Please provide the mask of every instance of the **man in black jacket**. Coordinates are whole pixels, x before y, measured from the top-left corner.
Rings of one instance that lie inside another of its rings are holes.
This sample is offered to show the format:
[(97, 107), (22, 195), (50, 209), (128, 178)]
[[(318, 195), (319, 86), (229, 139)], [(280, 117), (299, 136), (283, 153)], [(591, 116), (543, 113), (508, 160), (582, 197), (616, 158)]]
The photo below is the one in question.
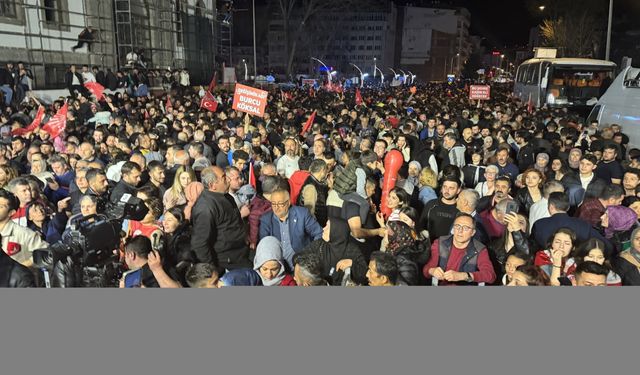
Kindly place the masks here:
[(199, 262), (213, 263), (222, 269), (231, 269), (251, 267), (252, 263), (249, 259), (249, 249), (245, 243), (246, 235), (240, 213), (234, 200), (228, 193), (229, 183), (222, 168), (211, 166), (202, 170), (201, 175), (202, 182), (206, 188), (196, 202), (192, 210), (193, 233), (191, 240), (191, 248)]
[(113, 203), (117, 203), (121, 199), (124, 194), (136, 195), (137, 187), (140, 182), (142, 171), (139, 165), (130, 161), (126, 161), (121, 168), (121, 179), (111, 192), (110, 201)]
[[(28, 268), (17, 262), (5, 253), (4, 249), (0, 249), (0, 288), (20, 288), (35, 287), (35, 282), (33, 273)], [(0, 236), (0, 243), (2, 242)]]
[(531, 135), (527, 130), (521, 130), (516, 133), (515, 141), (519, 147), (519, 150), (517, 156), (517, 160), (520, 172), (523, 172), (533, 165), (534, 165), (536, 161), (535, 150), (534, 146), (530, 143)]

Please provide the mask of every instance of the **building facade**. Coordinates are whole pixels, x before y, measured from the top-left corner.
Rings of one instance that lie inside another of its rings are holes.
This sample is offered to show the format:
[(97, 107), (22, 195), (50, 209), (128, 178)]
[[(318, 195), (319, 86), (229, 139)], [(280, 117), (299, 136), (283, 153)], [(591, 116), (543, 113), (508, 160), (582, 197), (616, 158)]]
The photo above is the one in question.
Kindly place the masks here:
[[(192, 82), (210, 79), (215, 62), (216, 42), (215, 26), (217, 13), (214, 0), (0, 0), (0, 63), (23, 61), (34, 74), (34, 89), (60, 88), (64, 86), (64, 75), (70, 64), (95, 66), (114, 69), (126, 68), (127, 62), (126, 56), (130, 51), (142, 52), (148, 69), (185, 68), (191, 70)], [(72, 50), (78, 43), (79, 34), (89, 26), (94, 31), (90, 47), (85, 46)]]
[[(395, 54), (397, 7), (390, 1), (375, 1), (373, 6), (366, 6), (346, 12), (322, 11), (315, 15), (305, 30), (305, 38), (299, 38), (293, 60), (292, 74), (317, 74), (321, 65), (311, 57), (319, 59), (328, 66), (346, 75), (359, 76), (358, 71), (350, 64), (354, 64), (364, 72), (373, 75), (374, 67), (392, 67)], [(268, 34), (269, 57), (268, 62), (270, 72), (285, 74), (287, 66), (284, 31), (284, 23), (277, 8), (273, 8)], [(294, 18), (291, 24), (298, 24), (300, 18)]]
[(411, 6), (401, 7), (399, 14), (399, 23), (402, 28), (402, 40), (397, 61), (398, 65), (411, 71), (421, 79), (429, 81), (446, 79), (447, 74), (459, 75), (472, 51), (471, 38), (469, 34), (470, 22), (470, 12), (464, 8), (432, 8)]

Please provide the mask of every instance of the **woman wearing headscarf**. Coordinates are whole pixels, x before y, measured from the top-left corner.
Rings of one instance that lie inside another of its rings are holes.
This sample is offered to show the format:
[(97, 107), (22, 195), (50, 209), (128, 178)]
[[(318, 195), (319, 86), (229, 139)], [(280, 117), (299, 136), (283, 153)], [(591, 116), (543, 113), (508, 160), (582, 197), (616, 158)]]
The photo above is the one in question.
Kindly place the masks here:
[(408, 170), (408, 177), (407, 179), (409, 183), (413, 184), (413, 186), (418, 187), (419, 185), (419, 178), (422, 168), (421, 164), (417, 161), (414, 160), (409, 163)]
[(366, 273), (368, 268), (368, 263), (362, 254), (358, 246), (352, 238), (348, 224), (345, 220), (334, 218), (330, 218), (325, 226), (323, 230), (322, 238), (311, 243), (303, 250), (317, 253), (322, 260), (324, 272), (324, 278), (330, 281), (332, 285), (342, 285), (345, 278), (345, 273), (350, 267), (350, 276), (352, 281), (361, 285), (367, 285)]
[(609, 206), (601, 218), (602, 227), (604, 228), (605, 237), (613, 243), (617, 254), (630, 248), (631, 242), (631, 232), (638, 226), (637, 219), (637, 214), (630, 208), (623, 206)]
[(387, 225), (387, 233), (383, 242), (383, 251), (390, 253), (396, 258), (399, 273), (402, 281), (408, 285), (424, 285), (424, 279), (421, 271), (423, 266), (428, 262), (430, 254), (430, 248), (417, 241), (417, 236), (415, 232), (407, 223), (400, 221), (390, 221)]
[(579, 172), (580, 161), (582, 157), (583, 151), (579, 148), (574, 148), (570, 150), (568, 160), (568, 165), (571, 170), (576, 174), (580, 173)]
[(254, 269), (260, 277), (264, 286), (297, 286), (292, 276), (287, 273), (284, 259), (282, 253), (282, 249), (280, 241), (276, 237), (270, 236), (266, 236), (258, 243), (254, 260)]
[(537, 155), (536, 159), (536, 163), (535, 163), (533, 168), (537, 170), (542, 173), (543, 176), (546, 175), (548, 168), (549, 161), (550, 159), (549, 154), (542, 152)]
[(204, 190), (204, 186), (201, 182), (195, 181), (188, 184), (185, 189), (185, 195), (187, 203), (184, 209), (184, 213), (186, 221), (191, 219), (191, 212), (198, 198)]

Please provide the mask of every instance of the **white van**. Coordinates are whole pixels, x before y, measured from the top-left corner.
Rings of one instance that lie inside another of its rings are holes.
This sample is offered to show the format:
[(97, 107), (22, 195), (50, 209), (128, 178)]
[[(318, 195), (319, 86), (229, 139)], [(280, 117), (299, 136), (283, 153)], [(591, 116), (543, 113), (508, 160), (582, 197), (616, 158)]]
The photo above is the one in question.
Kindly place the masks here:
[(609, 61), (579, 58), (533, 58), (522, 63), (516, 72), (513, 95), (526, 103), (530, 103), (538, 108), (546, 105), (550, 107), (584, 107), (589, 106), (592, 99), (599, 97), (601, 85), (606, 79), (611, 80), (614, 75), (616, 64)]
[(621, 126), (623, 132), (629, 136), (629, 148), (640, 148), (640, 68), (626, 67), (616, 78), (602, 97), (597, 102), (587, 119), (588, 123), (592, 121), (598, 121), (600, 127), (605, 127), (613, 124), (617, 124)]

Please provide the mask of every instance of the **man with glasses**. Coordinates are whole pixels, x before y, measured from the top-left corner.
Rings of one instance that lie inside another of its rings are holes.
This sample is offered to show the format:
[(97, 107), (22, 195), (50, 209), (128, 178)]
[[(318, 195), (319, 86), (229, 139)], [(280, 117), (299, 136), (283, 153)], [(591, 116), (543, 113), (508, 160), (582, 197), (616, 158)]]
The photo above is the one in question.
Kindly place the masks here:
[(464, 213), (459, 213), (453, 222), (453, 235), (442, 236), (433, 243), (431, 250), (431, 257), (428, 263), (423, 267), (423, 276), (434, 279), (434, 285), (467, 285), (490, 284), (495, 281), (496, 275), (487, 250), (483, 244), (473, 238), (476, 232), (474, 219), (471, 215)]
[(276, 237), (281, 243), (283, 252), (283, 256), (291, 268), (289, 269), (294, 269), (293, 259), (294, 255), (302, 250), (313, 241), (321, 239), (323, 230), (316, 220), (306, 207), (291, 206), (289, 191), (280, 189), (273, 192), (270, 197), (272, 212), (268, 212), (263, 215), (260, 220), (259, 236), (260, 240), (268, 236)]

